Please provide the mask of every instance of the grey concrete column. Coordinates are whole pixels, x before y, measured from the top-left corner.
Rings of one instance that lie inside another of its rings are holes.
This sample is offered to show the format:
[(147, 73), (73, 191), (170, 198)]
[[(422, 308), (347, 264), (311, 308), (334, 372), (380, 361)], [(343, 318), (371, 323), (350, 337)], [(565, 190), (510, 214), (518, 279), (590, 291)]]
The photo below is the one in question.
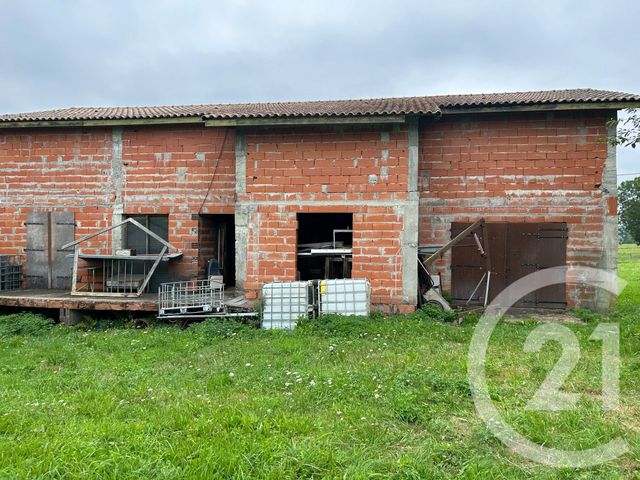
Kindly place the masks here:
[[(248, 240), (249, 224), (251, 215), (250, 208), (242, 203), (242, 199), (237, 198), (235, 205), (235, 264), (236, 288), (243, 288), (246, 280), (247, 272)], [(247, 151), (246, 140), (244, 130), (236, 128), (235, 163), (236, 191), (236, 196), (240, 197), (246, 194), (246, 161)]]
[[(611, 198), (617, 198), (617, 181), (616, 146), (608, 142), (607, 156), (603, 170), (601, 190), (602, 190), (602, 206), (604, 211), (603, 222), (602, 255), (599, 264), (599, 268), (617, 274), (618, 249), (618, 221), (617, 212), (613, 215), (609, 215), (609, 202)], [(612, 307), (615, 299), (612, 295), (602, 289), (597, 289), (595, 300), (597, 310), (605, 311)], [(616, 137), (616, 126), (610, 126), (608, 130), (608, 141)]]
[[(112, 206), (112, 225), (119, 223), (123, 220), (124, 210), (124, 201), (122, 195), (122, 191), (124, 179), (123, 150), (122, 136), (123, 130), (121, 127), (114, 127), (112, 131), (112, 141), (111, 164), (110, 177), (113, 190), (114, 198)], [(112, 252), (123, 247), (123, 233), (121, 227), (112, 231)]]
[(59, 308), (59, 315), (60, 323), (67, 326), (72, 326), (77, 324), (83, 320), (83, 315), (84, 315), (83, 311), (79, 310), (70, 309), (64, 308)]
[(409, 197), (407, 203), (403, 208), (402, 253), (403, 257), (402, 268), (402, 291), (403, 301), (408, 304), (417, 304), (418, 276), (417, 263), (419, 224), (419, 200), (418, 185), (419, 163), (419, 126), (417, 118), (411, 118), (408, 123), (408, 193)]
[(242, 128), (236, 128), (236, 138), (235, 151), (236, 159), (235, 164), (236, 186), (236, 194), (241, 195), (246, 193), (246, 162), (247, 150), (245, 133)]

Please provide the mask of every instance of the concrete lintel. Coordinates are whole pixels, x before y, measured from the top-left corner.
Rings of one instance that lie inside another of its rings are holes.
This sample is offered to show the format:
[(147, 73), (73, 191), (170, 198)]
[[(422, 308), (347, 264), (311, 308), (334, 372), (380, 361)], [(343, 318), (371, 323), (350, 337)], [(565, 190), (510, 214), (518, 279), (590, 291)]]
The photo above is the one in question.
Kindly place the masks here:
[(238, 201), (235, 205), (254, 206), (252, 207), (263, 206), (320, 206), (344, 206), (347, 208), (352, 205), (361, 206), (374, 206), (395, 207), (404, 205), (413, 201), (411, 200), (390, 200), (386, 201), (376, 200), (309, 200), (302, 201), (296, 200), (288, 200), (284, 201), (276, 200), (271, 201)]

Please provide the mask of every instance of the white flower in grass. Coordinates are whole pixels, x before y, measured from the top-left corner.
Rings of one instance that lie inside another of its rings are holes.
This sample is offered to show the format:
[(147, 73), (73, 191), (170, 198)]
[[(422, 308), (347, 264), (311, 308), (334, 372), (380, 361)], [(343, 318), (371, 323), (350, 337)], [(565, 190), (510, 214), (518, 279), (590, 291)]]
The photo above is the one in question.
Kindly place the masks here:
[(252, 367), (253, 365), (251, 363), (247, 363), (246, 362), (245, 367)]
[(343, 414), (343, 412), (338, 410), (336, 413), (338, 414), (336, 415), (340, 415), (339, 416)]
[(379, 399), (380, 398), (380, 394), (376, 393), (375, 392), (374, 397), (375, 399)]
[(315, 386), (316, 384), (315, 380), (311, 379), (313, 380), (310, 380), (309, 384), (311, 385), (309, 386)]
[(235, 373), (231, 372), (230, 371), (229, 376), (230, 378), (234, 378), (235, 377)]
[(268, 381), (273, 381), (274, 379), (274, 377), (270, 376), (269, 378), (268, 376)]

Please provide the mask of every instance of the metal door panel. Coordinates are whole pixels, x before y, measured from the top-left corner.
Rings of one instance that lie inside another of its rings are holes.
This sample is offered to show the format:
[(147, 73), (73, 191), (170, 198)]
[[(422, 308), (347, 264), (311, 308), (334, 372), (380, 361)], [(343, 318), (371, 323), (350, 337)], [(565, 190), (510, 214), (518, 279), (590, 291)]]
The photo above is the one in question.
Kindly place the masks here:
[(72, 274), (73, 268), (73, 251), (62, 251), (60, 247), (73, 241), (75, 237), (75, 214), (72, 212), (52, 212), (51, 217), (51, 238), (52, 276), (52, 283), (51, 288), (58, 289), (71, 289)]
[[(490, 254), (492, 276), (489, 294), (489, 302), (511, 283), (531, 273), (547, 268), (566, 265), (566, 246), (568, 235), (566, 223), (490, 223), (484, 225), (487, 229), (488, 243), (484, 247)], [(452, 249), (452, 296), (457, 304), (465, 303), (485, 272), (485, 260), (478, 250), (475, 240), (471, 236)], [(538, 290), (521, 299), (516, 305), (522, 307), (566, 307), (566, 287), (562, 285), (555, 285)], [(452, 238), (469, 225), (469, 223), (452, 223)], [(484, 284), (483, 284), (470, 303), (480, 303), (484, 294)]]
[(75, 232), (74, 212), (54, 212), (32, 211), (28, 215), (25, 225), (27, 231), (25, 277), (27, 288), (38, 289), (52, 288), (57, 289), (70, 289), (73, 263), (72, 252), (61, 251), (60, 247), (66, 243), (73, 241)]
[(33, 211), (28, 213), (26, 225), (26, 246), (25, 251), (26, 255), (25, 274), (25, 279), (27, 288), (37, 289), (48, 288), (49, 280), (48, 233), (48, 212), (37, 211)]
[[(538, 244), (538, 270), (558, 266), (564, 266), (566, 263), (566, 245), (568, 237), (568, 230), (565, 223), (545, 223), (539, 225)], [(540, 289), (536, 293), (536, 300), (537, 306), (544, 307), (562, 307), (566, 306), (566, 284), (559, 284)]]

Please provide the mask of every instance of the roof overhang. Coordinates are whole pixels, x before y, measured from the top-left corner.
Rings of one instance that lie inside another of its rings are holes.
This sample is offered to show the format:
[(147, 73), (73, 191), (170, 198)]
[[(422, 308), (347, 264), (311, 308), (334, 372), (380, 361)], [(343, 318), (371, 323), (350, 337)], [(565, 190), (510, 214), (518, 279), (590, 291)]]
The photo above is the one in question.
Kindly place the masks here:
[(411, 117), (439, 117), (443, 115), (463, 115), (493, 113), (570, 111), (591, 110), (618, 110), (632, 108), (640, 108), (640, 102), (626, 101), (624, 102), (570, 102), (512, 105), (477, 106), (473, 105), (461, 107), (442, 107), (440, 112), (416, 115), (412, 114), (378, 115), (316, 116), (210, 118), (194, 116), (159, 118), (151, 118), (64, 120), (38, 120), (7, 122), (0, 122), (0, 129), (39, 128), (88, 128), (93, 127), (148, 126), (199, 124), (208, 127), (263, 127), (286, 126), (340, 125), (385, 124), (403, 124)]
[(79, 128), (90, 127), (140, 126), (157, 125), (192, 124), (204, 123), (202, 117), (195, 116), (193, 117), (148, 118), (128, 119), (102, 119), (80, 120), (41, 120), (8, 122), (0, 122), (0, 129), (9, 128), (38, 128), (75, 127)]
[(484, 106), (475, 106), (455, 107), (449, 108), (445, 107), (441, 108), (442, 115), (451, 114), (493, 113), (524, 112), (559, 111), (598, 110), (619, 110), (631, 108), (640, 108), (640, 102), (571, 102), (569, 103), (546, 103), (540, 104), (518, 105)]

